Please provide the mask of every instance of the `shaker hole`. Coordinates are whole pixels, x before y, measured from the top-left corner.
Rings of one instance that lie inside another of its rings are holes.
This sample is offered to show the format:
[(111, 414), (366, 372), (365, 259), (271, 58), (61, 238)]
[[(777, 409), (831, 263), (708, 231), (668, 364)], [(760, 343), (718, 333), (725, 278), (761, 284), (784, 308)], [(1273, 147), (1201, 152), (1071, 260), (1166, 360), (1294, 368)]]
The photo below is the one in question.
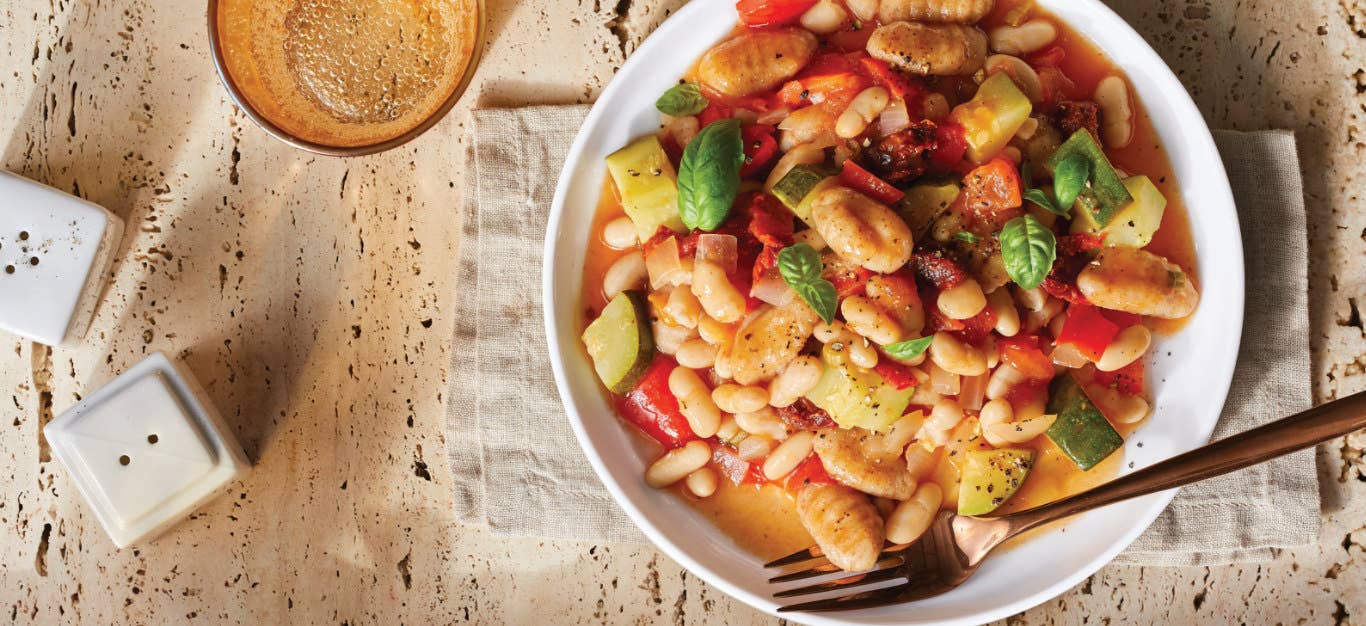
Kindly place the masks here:
[(129, 465), (131, 461), (130, 457), (127, 455), (121, 455), (119, 458), (120, 465), (125, 466)]
[(157, 434), (150, 434), (147, 438), (148, 444), (156, 444), (159, 440)]

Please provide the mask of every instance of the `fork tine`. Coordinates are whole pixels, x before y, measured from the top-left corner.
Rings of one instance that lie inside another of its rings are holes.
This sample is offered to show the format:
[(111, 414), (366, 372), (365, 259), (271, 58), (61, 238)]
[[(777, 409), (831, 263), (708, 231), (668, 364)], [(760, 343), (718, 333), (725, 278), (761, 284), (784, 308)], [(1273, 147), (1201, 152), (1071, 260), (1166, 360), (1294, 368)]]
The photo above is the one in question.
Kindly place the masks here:
[[(830, 564), (818, 546), (814, 545), (808, 548), (764, 564), (764, 568), (777, 568), (821, 558), (821, 562), (810, 566), (815, 569)], [(912, 544), (886, 545), (878, 556), (880, 560), (899, 554)]]
[(801, 603), (779, 607), (777, 611), (781, 613), (802, 611), (809, 612), (815, 612), (841, 610), (850, 610), (882, 606), (900, 602), (900, 596), (905, 591), (906, 584), (892, 587), (838, 597)]
[[(774, 594), (774, 598), (786, 598), (844, 589), (856, 586), (861, 586), (906, 577), (900, 568), (893, 566), (887, 568), (832, 581), (778, 592)], [(896, 587), (899, 589), (905, 585)]]
[[(827, 563), (806, 570), (794, 572), (774, 577), (769, 580), (769, 584), (779, 584), (817, 577), (839, 572), (838, 568), (832, 564)], [(876, 570), (886, 567), (900, 565), (904, 559), (898, 556), (879, 560), (871, 569)]]
[(818, 546), (814, 545), (810, 547), (769, 562), (764, 565), (764, 568), (769, 568), (780, 567), (823, 557), (823, 553)]

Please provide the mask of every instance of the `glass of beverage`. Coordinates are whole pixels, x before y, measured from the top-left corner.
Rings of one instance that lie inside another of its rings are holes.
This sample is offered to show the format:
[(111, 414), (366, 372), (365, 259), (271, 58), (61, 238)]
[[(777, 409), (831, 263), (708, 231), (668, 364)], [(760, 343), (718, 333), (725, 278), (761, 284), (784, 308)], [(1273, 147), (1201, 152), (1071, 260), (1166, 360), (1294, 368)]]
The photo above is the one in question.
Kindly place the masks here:
[(209, 35), (218, 73), (237, 105), (262, 128), (291, 145), (321, 154), (352, 156), (375, 153), (401, 145), (429, 129), (449, 111), (467, 87), (483, 48), (484, 14), (483, 0), (208, 0)]

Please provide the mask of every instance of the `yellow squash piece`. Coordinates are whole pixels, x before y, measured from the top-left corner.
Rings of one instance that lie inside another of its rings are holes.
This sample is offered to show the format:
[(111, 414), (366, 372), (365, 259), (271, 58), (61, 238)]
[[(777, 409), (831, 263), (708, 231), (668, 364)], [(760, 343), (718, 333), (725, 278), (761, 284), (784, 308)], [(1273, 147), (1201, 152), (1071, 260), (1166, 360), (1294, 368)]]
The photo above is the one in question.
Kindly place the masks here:
[(677, 174), (657, 137), (651, 135), (642, 138), (606, 157), (606, 164), (619, 193), (623, 209), (635, 226), (640, 241), (648, 241), (662, 225), (680, 234), (687, 231), (678, 210)]
[(1122, 183), (1135, 200), (1114, 214), (1109, 223), (1103, 227), (1098, 225), (1090, 211), (1074, 209), (1071, 233), (1082, 232), (1105, 235), (1105, 246), (1141, 248), (1149, 244), (1161, 224), (1167, 202), (1165, 197), (1148, 176), (1139, 175), (1125, 179)]
[(982, 83), (973, 99), (954, 108), (950, 115), (950, 121), (963, 126), (968, 147), (967, 157), (975, 163), (984, 163), (1002, 151), (1030, 116), (1032, 109), (1031, 102), (1006, 73), (1001, 72), (992, 75)]

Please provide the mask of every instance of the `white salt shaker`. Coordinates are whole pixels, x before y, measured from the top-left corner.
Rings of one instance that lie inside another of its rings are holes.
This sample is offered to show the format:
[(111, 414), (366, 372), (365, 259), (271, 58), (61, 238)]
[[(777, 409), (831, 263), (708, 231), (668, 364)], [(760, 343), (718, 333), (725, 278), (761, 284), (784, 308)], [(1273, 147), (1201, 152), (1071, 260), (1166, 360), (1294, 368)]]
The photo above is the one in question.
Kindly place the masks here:
[(60, 461), (112, 540), (120, 548), (152, 538), (187, 517), (194, 509), (222, 492), (226, 485), (245, 474), (250, 465), (236, 439), (193, 378), (164, 355), (156, 352), (50, 422), (43, 431), (56, 458)]
[(0, 329), (49, 345), (74, 345), (82, 339), (92, 317), (124, 229), (123, 221), (102, 207), (33, 181), (0, 170)]

